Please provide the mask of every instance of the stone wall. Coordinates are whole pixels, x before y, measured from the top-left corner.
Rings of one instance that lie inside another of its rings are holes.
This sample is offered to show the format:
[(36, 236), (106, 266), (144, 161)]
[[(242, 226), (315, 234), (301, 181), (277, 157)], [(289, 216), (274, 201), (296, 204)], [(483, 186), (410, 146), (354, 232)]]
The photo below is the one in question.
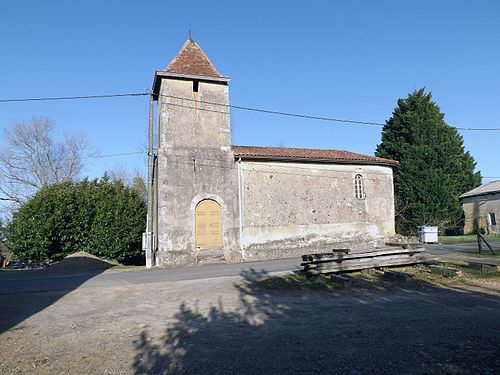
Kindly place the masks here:
[[(353, 251), (379, 245), (394, 235), (394, 205), (391, 167), (382, 166), (306, 163), (234, 161), (230, 143), (230, 124), (228, 108), (207, 103), (229, 103), (227, 83), (199, 81), (198, 93), (193, 92), (193, 81), (163, 77), (158, 99), (159, 144), (156, 177), (158, 183), (156, 224), (157, 241), (156, 264), (160, 266), (193, 264), (211, 262), (285, 258), (312, 252), (325, 252), (335, 248), (349, 248)], [(222, 248), (200, 249), (196, 247), (195, 208), (203, 199), (212, 199), (220, 205), (222, 217)], [(357, 174), (363, 176), (365, 197), (355, 198), (354, 179)], [(240, 198), (241, 202), (242, 241), (240, 241)]]
[[(484, 230), (487, 233), (500, 233), (500, 193), (492, 194), (479, 196), (467, 197), (462, 199), (462, 205), (465, 215), (464, 233), (469, 234), (474, 232), (474, 219), (478, 219), (480, 228)], [(488, 218), (488, 213), (494, 213), (497, 224), (493, 226)]]
[[(226, 84), (203, 82), (199, 82), (198, 97), (199, 101), (195, 101), (192, 81), (163, 78), (158, 103), (159, 132), (160, 138), (158, 154), (158, 249), (155, 263), (160, 266), (237, 260), (240, 255), (239, 248), (239, 237), (236, 170), (230, 146), (230, 122), (226, 107), (211, 105), (202, 102), (228, 103), (228, 88)], [(222, 208), (222, 228), (223, 248), (200, 250), (196, 248), (195, 237), (195, 207), (202, 199), (214, 199)]]
[[(245, 161), (241, 163), (243, 186), (242, 192), (243, 210), (243, 243), (247, 259), (266, 259), (295, 256), (308, 252), (326, 252), (334, 248), (349, 248), (355, 251), (371, 246), (381, 245), (395, 234), (392, 168), (383, 166), (273, 162), (251, 162)], [(354, 176), (360, 173), (363, 177), (365, 198), (355, 198)]]
[(158, 113), (160, 124), (160, 148), (175, 148), (195, 150), (200, 149), (207, 149), (229, 151), (231, 140), (230, 124), (228, 108), (223, 106), (207, 104), (207, 102), (214, 103), (229, 104), (229, 89), (227, 84), (206, 82), (199, 82), (198, 95), (193, 94), (193, 80), (170, 79), (164, 78), (160, 90), (160, 95), (158, 101)]

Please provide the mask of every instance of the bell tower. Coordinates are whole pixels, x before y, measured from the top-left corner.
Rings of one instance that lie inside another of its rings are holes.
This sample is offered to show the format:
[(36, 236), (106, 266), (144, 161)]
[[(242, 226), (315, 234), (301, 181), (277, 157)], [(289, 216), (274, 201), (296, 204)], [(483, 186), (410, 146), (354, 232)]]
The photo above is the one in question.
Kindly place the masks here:
[[(196, 42), (189, 38), (169, 65), (164, 69), (156, 72), (153, 85), (153, 98), (158, 104), (157, 163), (155, 169), (156, 190), (155, 211), (156, 265), (189, 264), (212, 261), (233, 260), (238, 257), (238, 221), (236, 168), (231, 147), (228, 77), (221, 75)], [(203, 207), (213, 207), (207, 212)]]

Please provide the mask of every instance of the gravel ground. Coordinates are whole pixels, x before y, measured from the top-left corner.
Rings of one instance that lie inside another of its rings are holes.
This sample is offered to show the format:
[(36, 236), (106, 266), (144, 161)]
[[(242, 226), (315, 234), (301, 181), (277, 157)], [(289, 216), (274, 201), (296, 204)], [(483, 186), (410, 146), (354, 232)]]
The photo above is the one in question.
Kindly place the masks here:
[[(337, 292), (288, 291), (270, 291), (255, 287), (254, 280), (262, 275), (249, 272), (238, 278), (224, 278), (189, 281), (101, 287), (81, 287), (70, 292), (46, 292), (3, 296), (0, 312), (0, 373), (11, 374), (146, 374), (300, 374), (424, 374), (496, 374), (500, 372), (500, 303), (498, 282), (472, 287), (439, 288), (432, 286), (414, 288), (410, 285), (396, 283), (382, 290), (344, 290)], [(25, 319), (14, 325), (7, 324), (17, 314), (26, 315)]]

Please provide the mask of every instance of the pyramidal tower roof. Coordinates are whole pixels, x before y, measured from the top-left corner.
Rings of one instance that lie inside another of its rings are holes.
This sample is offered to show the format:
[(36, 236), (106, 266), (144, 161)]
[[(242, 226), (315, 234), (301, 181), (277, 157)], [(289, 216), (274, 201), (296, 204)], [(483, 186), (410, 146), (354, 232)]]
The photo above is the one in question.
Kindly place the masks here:
[(192, 75), (209, 77), (224, 78), (217, 70), (213, 64), (196, 42), (193, 39), (189, 38), (184, 44), (176, 56), (165, 70), (167, 72), (188, 75)]
[(227, 85), (231, 77), (224, 76), (219, 73), (213, 64), (203, 51), (193, 39), (189, 38), (184, 44), (173, 60), (164, 70), (156, 70), (152, 88), (153, 100), (158, 100), (158, 95), (160, 91), (163, 79), (179, 79), (196, 80), (210, 82)]

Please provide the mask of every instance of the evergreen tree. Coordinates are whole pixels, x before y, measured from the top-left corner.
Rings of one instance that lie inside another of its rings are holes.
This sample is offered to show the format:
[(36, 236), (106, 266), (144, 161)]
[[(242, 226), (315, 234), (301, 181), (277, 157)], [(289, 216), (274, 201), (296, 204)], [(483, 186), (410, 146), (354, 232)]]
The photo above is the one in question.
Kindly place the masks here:
[(443, 113), (433, 100), (431, 93), (426, 93), (423, 88), (412, 93), (405, 99), (399, 99), (391, 118), (387, 120), (382, 132), (382, 143), (377, 146), (376, 156), (393, 159), (400, 162), (394, 173), (394, 181), (396, 208), (396, 229), (399, 234), (415, 234), (419, 225), (439, 226), (442, 230), (455, 226), (462, 216), (462, 209), (458, 198), (460, 194), (480, 185), (481, 179), (480, 172), (474, 172), (475, 164), (473, 157), (464, 148), (463, 139), (456, 129), (446, 124)]

